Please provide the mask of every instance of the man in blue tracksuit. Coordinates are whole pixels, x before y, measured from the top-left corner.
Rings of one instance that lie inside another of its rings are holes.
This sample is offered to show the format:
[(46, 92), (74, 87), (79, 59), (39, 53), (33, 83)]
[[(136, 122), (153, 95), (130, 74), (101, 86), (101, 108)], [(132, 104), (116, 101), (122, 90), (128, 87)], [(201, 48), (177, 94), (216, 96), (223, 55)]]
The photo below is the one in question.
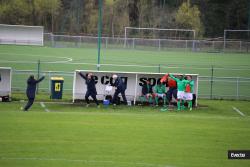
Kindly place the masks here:
[(26, 93), (28, 100), (27, 104), (26, 105), (23, 110), (26, 111), (30, 110), (29, 109), (32, 105), (35, 99), (36, 89), (37, 84), (42, 81), (45, 77), (44, 76), (37, 80), (34, 77), (34, 75), (30, 75), (30, 76), (27, 81), (27, 86)]
[(79, 71), (79, 75), (87, 82), (85, 82), (87, 86), (87, 90), (85, 95), (85, 99), (87, 103), (87, 107), (88, 107), (90, 103), (88, 98), (89, 98), (90, 95), (95, 102), (98, 107), (99, 107), (99, 104), (96, 97), (97, 93), (95, 84), (95, 80), (93, 74), (91, 73), (86, 74), (86, 76), (84, 75), (80, 72)]
[(113, 104), (116, 105), (118, 100), (118, 95), (121, 93), (123, 100), (124, 104), (127, 104), (127, 100), (125, 95), (126, 85), (121, 78), (114, 74), (112, 77), (114, 80), (115, 78), (115, 81), (113, 85), (115, 88), (116, 86), (116, 88), (112, 101)]

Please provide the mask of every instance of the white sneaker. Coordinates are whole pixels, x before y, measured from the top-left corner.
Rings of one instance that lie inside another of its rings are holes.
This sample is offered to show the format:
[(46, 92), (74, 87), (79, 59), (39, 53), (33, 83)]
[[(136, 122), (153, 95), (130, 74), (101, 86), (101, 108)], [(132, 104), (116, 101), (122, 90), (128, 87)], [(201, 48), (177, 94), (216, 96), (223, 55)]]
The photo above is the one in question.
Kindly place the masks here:
[(86, 104), (86, 107), (89, 107), (89, 104)]

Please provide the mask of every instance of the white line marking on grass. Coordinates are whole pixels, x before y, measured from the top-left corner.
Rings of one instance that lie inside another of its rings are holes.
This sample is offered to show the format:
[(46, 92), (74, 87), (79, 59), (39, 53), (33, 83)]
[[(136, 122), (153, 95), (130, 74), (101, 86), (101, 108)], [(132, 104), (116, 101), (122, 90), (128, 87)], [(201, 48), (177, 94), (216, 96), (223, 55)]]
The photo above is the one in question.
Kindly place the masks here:
[(76, 162), (93, 163), (99, 163), (118, 164), (126, 164), (130, 166), (132, 165), (136, 165), (152, 167), (175, 167), (173, 166), (157, 164), (148, 163), (138, 162), (130, 162), (108, 161), (91, 160), (77, 159), (72, 159), (56, 158), (44, 158), (28, 157), (0, 157), (0, 159), (5, 160), (29, 160), (46, 161), (59, 161)]
[[(73, 58), (67, 57), (56, 56), (40, 55), (39, 54), (35, 55), (31, 54), (33, 55), (27, 54), (20, 54), (10, 53), (12, 54), (8, 53), (0, 53), (1, 56), (1, 54), (4, 55), (11, 55), (9, 56), (14, 55), (26, 56), (33, 57), (39, 57), (37, 56), (41, 57), (52, 58), (66, 59), (67, 60), (57, 61), (45, 61), (42, 63), (68, 63), (73, 61)], [(1, 63), (38, 63), (34, 61), (22, 61), (24, 60), (19, 61), (13, 60), (14, 61), (10, 60), (2, 60)]]
[(245, 116), (245, 114), (240, 111), (240, 110), (233, 106), (232, 105), (233, 110), (240, 114), (241, 116)]
[(50, 112), (50, 110), (46, 108), (45, 104), (43, 103), (45, 102), (40, 102), (41, 107), (45, 109), (44, 110), (47, 112)]

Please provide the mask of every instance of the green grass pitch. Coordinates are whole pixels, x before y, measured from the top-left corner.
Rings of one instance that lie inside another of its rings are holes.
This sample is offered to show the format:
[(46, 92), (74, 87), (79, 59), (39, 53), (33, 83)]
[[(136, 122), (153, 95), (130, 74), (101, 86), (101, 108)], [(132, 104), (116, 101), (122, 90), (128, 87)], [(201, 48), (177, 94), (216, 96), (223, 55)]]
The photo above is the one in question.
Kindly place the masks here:
[[(42, 93), (37, 96), (37, 101), (29, 112), (22, 112), (18, 109), (25, 104), (22, 102), (0, 103), (0, 166), (11, 167), (46, 166), (61, 167), (67, 166), (106, 167), (191, 167), (250, 166), (250, 160), (227, 160), (227, 151), (233, 149), (250, 149), (250, 116), (249, 101), (219, 101), (199, 100), (199, 104), (204, 107), (196, 109), (191, 112), (178, 112), (172, 111), (160, 112), (160, 108), (150, 107), (127, 107), (121, 106), (97, 109), (94, 105), (86, 109), (83, 104), (59, 104), (49, 103), (48, 94)], [(130, 64), (154, 66), (160, 65), (160, 72), (198, 73), (204, 76), (209, 76), (211, 72), (210, 68), (213, 64), (215, 68), (215, 76), (222, 77), (249, 77), (249, 54), (189, 52), (111, 49), (102, 49), (101, 63), (112, 64)], [(96, 48), (58, 48), (0, 45), (0, 66), (9, 66), (16, 70), (37, 70), (37, 60), (41, 59), (41, 71), (59, 71), (72, 72), (76, 69), (83, 69), (96, 70), (96, 66), (74, 63), (96, 63), (97, 57)], [(12, 87), (24, 88), (19, 92), (12, 95), (14, 100), (24, 99), (24, 91), (28, 74), (14, 74)], [(101, 70), (159, 72), (159, 67), (123, 67), (101, 66)], [(213, 89), (230, 92), (235, 85), (218, 85)], [(65, 93), (67, 89), (72, 89), (72, 76), (65, 76)], [(209, 84), (200, 83), (198, 92), (209, 93)], [(249, 87), (247, 83), (240, 90), (249, 96)], [(48, 101), (45, 105), (50, 112), (45, 112), (39, 101)], [(70, 90), (64, 96), (64, 101), (71, 101)], [(48, 87), (49, 81), (48, 77), (39, 87)], [(234, 106), (246, 116), (241, 115), (233, 110)]]
[[(101, 56), (101, 64), (113, 64), (117, 65), (122, 64), (131, 64), (138, 65), (138, 67), (127, 67), (101, 66), (100, 70), (131, 71), (154, 72), (159, 72), (159, 64), (160, 66), (160, 72), (167, 72), (192, 73), (198, 73), (203, 76), (207, 76), (211, 75), (211, 69), (212, 64), (216, 68), (221, 68), (214, 70), (215, 76), (232, 77), (249, 77), (249, 66), (250, 56), (249, 54), (231, 53), (218, 53), (196, 52), (168, 51), (139, 50), (127, 49), (102, 49)], [(21, 70), (37, 70), (37, 61), (41, 59), (41, 69), (45, 71), (51, 71), (55, 70), (60, 71), (72, 71), (76, 69), (85, 69), (96, 70), (96, 66), (72, 64), (70, 63), (97, 63), (97, 48), (57, 48), (43, 47), (21, 46), (0, 45), (1, 54), (0, 55), (1, 59), (0, 64), (2, 66), (11, 66), (16, 69)], [(157, 67), (139, 67), (140, 65), (155, 66)], [(56, 62), (54, 63), (47, 63), (49, 62)], [(235, 70), (229, 70), (231, 69), (237, 69)]]
[[(94, 104), (88, 108), (81, 105), (44, 103), (51, 112), (45, 112), (39, 103), (35, 103), (30, 112), (22, 112), (18, 109), (25, 104), (20, 102), (4, 103), (0, 103), (0, 166), (9, 167), (31, 167), (36, 166), (45, 167), (50, 166), (57, 167), (81, 167), (172, 167), (220, 167), (222, 166), (233, 167), (237, 166), (246, 167), (250, 166), (250, 160), (227, 160), (227, 151), (231, 149), (250, 149), (250, 110), (248, 101), (213, 101), (201, 100), (200, 104), (207, 107), (196, 109), (192, 111), (178, 112), (174, 111), (160, 112), (160, 108), (142, 107), (132, 107), (130, 108), (121, 106), (97, 109)], [(242, 116), (232, 109), (232, 106), (236, 107), (246, 116)]]
[[(139, 65), (137, 66), (127, 67), (129, 66), (122, 67), (107, 65), (100, 67), (100, 70), (104, 71), (157, 72), (166, 73), (164, 72), (191, 73), (197, 73), (201, 76), (211, 76), (211, 66), (214, 65), (214, 77), (241, 77), (250, 78), (250, 65), (249, 67), (250, 58), (250, 54), (234, 53), (218, 53), (174, 51), (166, 51), (150, 50), (146, 49), (142, 50), (130, 49), (110, 49), (103, 48), (101, 51), (101, 64), (112, 64), (117, 65), (122, 64)], [(0, 45), (0, 66), (9, 66), (16, 70), (37, 70), (37, 61), (41, 60), (41, 71), (57, 71), (72, 72), (77, 69), (92, 70), (96, 70), (96, 66), (90, 64), (97, 64), (97, 50), (95, 47), (75, 48), (62, 48), (40, 47), (24, 46)], [(232, 83), (229, 78), (226, 84), (222, 82), (214, 82), (214, 94), (221, 94), (228, 95), (229, 98), (233, 98), (237, 95), (236, 86), (236, 79)], [(26, 84), (26, 80), (29, 74), (23, 74), (13, 75), (13, 86), (14, 90), (19, 90), (24, 91)], [(249, 81), (244, 81), (239, 83), (240, 88), (239, 88), (238, 93), (243, 99), (248, 96), (249, 98), (250, 91), (248, 88)], [(200, 94), (210, 94), (210, 81), (204, 81), (199, 83), (199, 90)], [(72, 93), (72, 76), (68, 75), (69, 76), (64, 76), (65, 80), (64, 87), (64, 92), (68, 93)], [(44, 82), (42, 82), (40, 88), (44, 88), (45, 92), (48, 92), (49, 80), (49, 75)], [(80, 63), (88, 63), (86, 64), (78, 64)]]

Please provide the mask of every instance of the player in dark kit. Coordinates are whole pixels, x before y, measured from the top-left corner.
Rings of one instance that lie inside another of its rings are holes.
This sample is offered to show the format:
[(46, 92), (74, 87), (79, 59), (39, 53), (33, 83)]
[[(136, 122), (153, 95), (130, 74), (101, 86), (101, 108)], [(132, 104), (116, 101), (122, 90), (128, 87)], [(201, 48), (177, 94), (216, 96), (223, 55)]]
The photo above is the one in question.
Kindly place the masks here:
[(28, 100), (28, 101), (25, 107), (24, 108), (20, 108), (24, 111), (28, 111), (29, 109), (32, 105), (35, 99), (36, 89), (37, 84), (42, 81), (45, 77), (44, 76), (37, 80), (34, 77), (34, 75), (30, 75), (30, 76), (27, 81), (27, 86), (26, 93)]
[(85, 82), (87, 86), (87, 90), (85, 95), (85, 99), (87, 103), (86, 107), (87, 106), (88, 107), (90, 103), (88, 98), (89, 98), (90, 95), (95, 102), (98, 107), (99, 107), (99, 104), (96, 97), (97, 93), (95, 84), (95, 80), (93, 74), (91, 73), (87, 73), (86, 76), (84, 75), (80, 72), (79, 71), (79, 75), (87, 82)]
[(116, 88), (112, 101), (112, 102), (115, 106), (117, 104), (118, 96), (121, 92), (121, 94), (123, 99), (124, 104), (127, 104), (127, 100), (125, 95), (126, 85), (121, 78), (114, 74), (112, 77), (114, 79), (115, 79), (114, 85), (112, 86), (116, 87)]

